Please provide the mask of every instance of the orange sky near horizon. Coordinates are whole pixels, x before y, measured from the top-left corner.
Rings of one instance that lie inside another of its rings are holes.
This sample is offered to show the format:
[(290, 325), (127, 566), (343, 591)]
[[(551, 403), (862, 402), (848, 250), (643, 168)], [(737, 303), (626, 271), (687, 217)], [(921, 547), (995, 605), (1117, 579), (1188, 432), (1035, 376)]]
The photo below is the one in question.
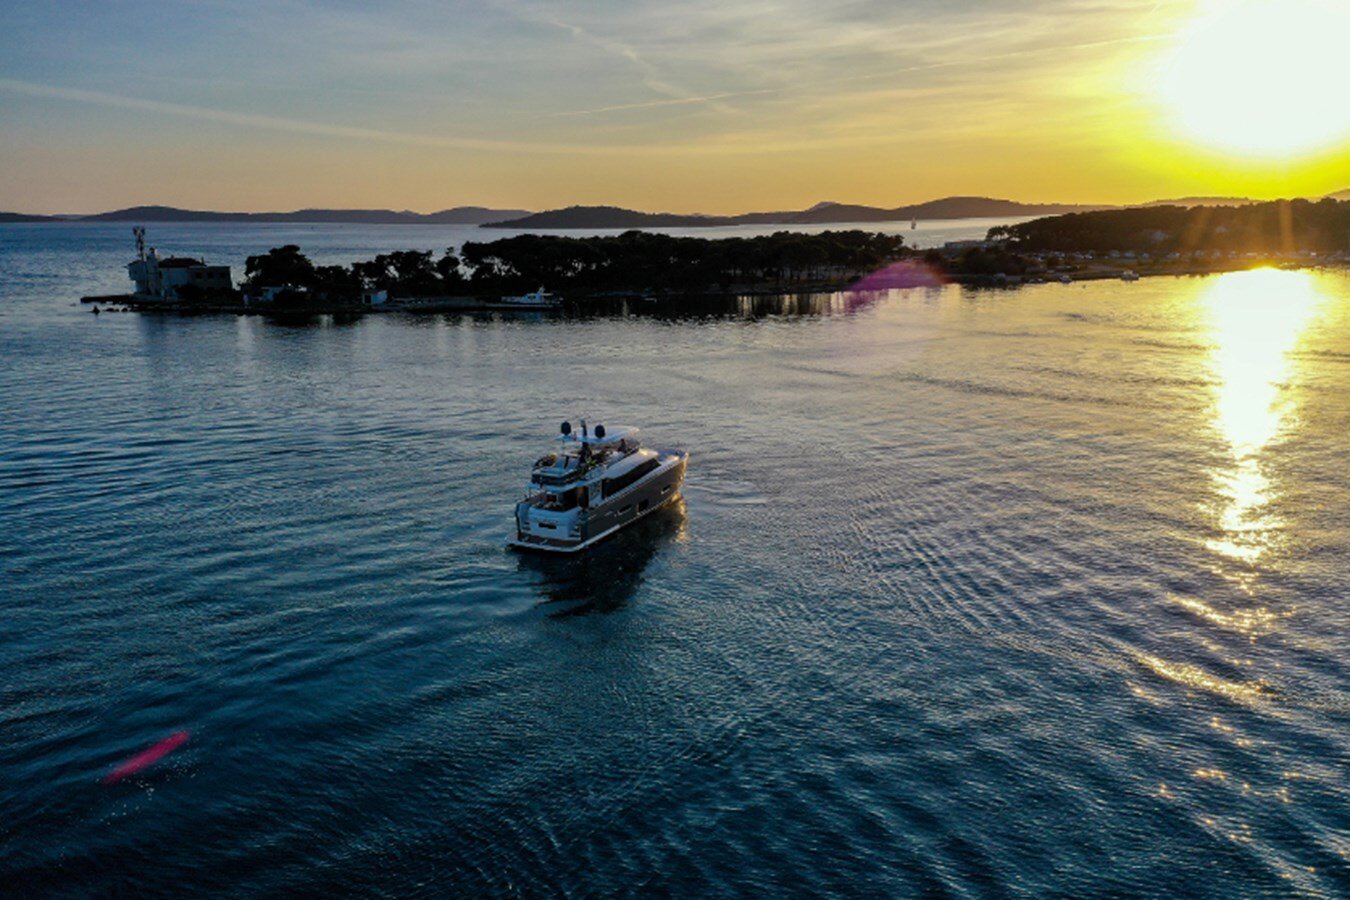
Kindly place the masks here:
[(1346, 5), (1317, 0), (1093, 0), (898, 4), (860, 0), (825, 11), (807, 0), (690, 3), (679, 10), (644, 2), (622, 5), (503, 2), (449, 7), (441, 17), (408, 2), (377, 14), (324, 2), (278, 7), (223, 0), (166, 17), (150, 4), (126, 3), (107, 16), (148, 22), (149, 35), (121, 36), (92, 14), (57, 42), (50, 17), (12, 9), (0, 13), (0, 209), (27, 212), (92, 212), (142, 203), (237, 211), (323, 207), (437, 210), (461, 204), (539, 209), (576, 204), (610, 204), (655, 211), (724, 213), (807, 207), (822, 200), (893, 206), (951, 195), (982, 195), (1032, 202), (1130, 203), (1182, 196), (1313, 197), (1350, 188), (1350, 105), (1337, 95), (1350, 80), (1349, 56), (1335, 46), (1350, 26)]

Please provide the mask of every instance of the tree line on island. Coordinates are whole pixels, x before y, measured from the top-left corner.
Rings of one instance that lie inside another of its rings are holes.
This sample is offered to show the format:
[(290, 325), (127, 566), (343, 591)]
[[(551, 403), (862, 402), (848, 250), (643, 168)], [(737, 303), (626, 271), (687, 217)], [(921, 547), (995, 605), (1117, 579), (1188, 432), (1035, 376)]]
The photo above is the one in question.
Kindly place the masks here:
[(617, 236), (585, 237), (525, 234), (488, 242), (466, 242), (457, 253), (453, 247), (441, 254), (420, 250), (394, 251), (348, 265), (316, 265), (295, 245), (286, 245), (246, 259), (244, 289), (253, 294), (268, 288), (286, 288), (279, 300), (290, 305), (359, 303), (366, 292), (383, 291), (396, 298), (427, 298), (461, 296), (492, 296), (532, 290), (542, 285), (556, 292), (586, 294), (727, 292), (752, 287), (800, 288), (817, 282), (849, 280), (909, 254), (902, 237), (861, 231), (826, 232), (815, 235), (785, 232), (762, 236), (709, 239), (630, 231)]
[[(1190, 272), (1221, 271), (1251, 263), (1249, 257), (1275, 262), (1297, 256), (1344, 257), (1350, 250), (1350, 202), (1327, 198), (1318, 201), (1286, 200), (1240, 205), (1219, 204), (1188, 206), (1165, 204), (1147, 207), (1074, 213), (991, 228), (984, 242), (961, 242), (964, 246), (926, 251), (925, 260), (956, 280), (981, 284), (1002, 276), (1047, 276), (1089, 269), (1107, 257), (1119, 257), (1134, 266), (1156, 272)], [(1098, 258), (1099, 262), (1083, 263), (1083, 256)]]
[(1013, 225), (995, 227), (988, 232), (989, 241), (1003, 243), (1009, 251), (1073, 253), (1078, 252), (1127, 251), (1138, 253), (1241, 253), (1274, 254), (1300, 252), (1336, 252), (1350, 249), (1350, 203), (1328, 198), (1317, 201), (1285, 200), (1239, 206), (1185, 206), (1170, 205), (1076, 213), (1037, 219)]
[[(529, 233), (487, 242), (471, 241), (438, 254), (425, 250), (393, 251), (347, 265), (316, 265), (294, 244), (248, 258), (243, 289), (254, 296), (271, 287), (278, 310), (358, 307), (369, 292), (384, 291), (389, 298), (410, 300), (457, 297), (493, 298), (543, 287), (573, 298), (645, 294), (706, 294), (790, 292), (838, 289), (892, 262), (918, 255), (899, 236), (851, 230), (806, 234), (785, 231), (754, 237), (698, 238), (632, 230), (616, 236), (577, 237)], [(1000, 275), (1028, 276), (1078, 270), (1082, 255), (1113, 253), (1154, 260), (1164, 269), (1178, 258), (1347, 253), (1350, 249), (1350, 201), (1279, 201), (1236, 206), (1160, 206), (1067, 214), (990, 229), (987, 240), (927, 250), (922, 257), (930, 269), (959, 281), (981, 282)]]

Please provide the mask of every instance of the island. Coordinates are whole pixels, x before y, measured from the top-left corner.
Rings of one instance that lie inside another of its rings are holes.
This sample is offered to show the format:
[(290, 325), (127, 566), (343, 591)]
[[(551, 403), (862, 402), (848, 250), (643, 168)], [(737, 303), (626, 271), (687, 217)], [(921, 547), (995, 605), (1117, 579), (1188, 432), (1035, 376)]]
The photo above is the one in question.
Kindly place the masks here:
[(226, 269), (192, 257), (147, 258), (156, 272), (147, 275), (145, 255), (128, 267), (138, 286), (136, 294), (84, 298), (110, 307), (185, 312), (220, 311), (269, 314), (493, 309), (503, 296), (546, 287), (574, 305), (607, 298), (661, 298), (880, 290), (951, 283), (1000, 286), (1040, 281), (1197, 274), (1268, 265), (1295, 266), (1341, 264), (1350, 259), (1350, 200), (1279, 201), (1241, 206), (1163, 206), (1073, 213), (992, 228), (984, 240), (958, 241), (923, 252), (907, 246), (902, 236), (857, 230), (704, 238), (632, 230), (613, 236), (573, 236), (527, 233), (485, 242), (471, 241), (444, 251), (398, 250), (346, 265), (316, 265), (293, 243), (247, 258), (244, 282), (235, 290)]
[(1016, 283), (1021, 280), (1102, 278), (1202, 274), (1271, 265), (1286, 267), (1344, 263), (1350, 259), (1350, 201), (1328, 197), (1317, 201), (1298, 199), (1236, 205), (1165, 205), (1085, 212), (1037, 219), (990, 229), (986, 240), (950, 244), (942, 251), (925, 256), (955, 280), (970, 283)]
[(286, 212), (227, 212), (183, 209), (165, 206), (138, 206), (96, 214), (60, 217), (61, 222), (194, 222), (255, 223), (438, 225), (478, 225), (507, 216), (529, 215), (526, 210), (494, 209), (477, 206), (462, 206), (424, 214), (405, 210), (373, 209), (305, 209)]
[(728, 215), (652, 213), (610, 206), (572, 206), (484, 224), (486, 228), (533, 230), (658, 228), (693, 228), (775, 224), (785, 225), (902, 222), (918, 219), (1011, 218), (1105, 209), (1109, 206), (1047, 203), (1031, 204), (994, 198), (953, 196), (900, 207), (889, 207), (823, 202), (803, 210), (756, 212)]
[[(606, 298), (797, 292), (835, 289), (910, 254), (901, 237), (855, 230), (811, 235), (787, 232), (744, 238), (707, 239), (634, 231), (615, 236), (587, 237), (523, 234), (488, 242), (466, 242), (457, 251), (399, 250), (347, 265), (316, 265), (293, 243), (247, 258), (244, 281), (237, 290), (220, 281), (218, 270), (191, 256), (160, 259), (152, 250), (128, 266), (138, 288), (134, 294), (83, 298), (109, 307), (182, 312), (221, 311), (276, 314), (375, 311), (440, 311), (488, 308), (502, 297), (546, 285), (574, 302)], [(157, 275), (161, 266), (170, 266), (171, 277)], [(200, 271), (200, 279), (183, 276)]]

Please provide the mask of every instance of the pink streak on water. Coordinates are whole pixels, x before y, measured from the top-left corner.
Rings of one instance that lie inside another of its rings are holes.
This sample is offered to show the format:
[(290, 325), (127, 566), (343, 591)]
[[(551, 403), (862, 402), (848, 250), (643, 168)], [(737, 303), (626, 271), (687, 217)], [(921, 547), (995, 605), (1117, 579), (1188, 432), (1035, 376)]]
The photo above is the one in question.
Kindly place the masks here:
[(940, 286), (946, 282), (941, 273), (920, 262), (912, 260), (903, 260), (887, 266), (864, 277), (850, 287), (849, 291), (855, 293), (878, 292), (888, 290)]
[(118, 782), (146, 768), (187, 742), (190, 734), (187, 730), (179, 731), (160, 741), (144, 751), (128, 759), (105, 777), (104, 783), (109, 784)]

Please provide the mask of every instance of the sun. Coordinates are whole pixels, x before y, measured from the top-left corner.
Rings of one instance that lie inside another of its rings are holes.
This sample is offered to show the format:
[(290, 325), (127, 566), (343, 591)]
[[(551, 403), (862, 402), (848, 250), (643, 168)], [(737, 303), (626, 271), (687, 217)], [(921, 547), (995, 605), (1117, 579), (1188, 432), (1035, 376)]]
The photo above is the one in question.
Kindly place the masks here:
[(1321, 151), (1350, 136), (1350, 2), (1341, 0), (1213, 0), (1204, 4), (1162, 58), (1156, 84), (1157, 94), (1174, 134), (1231, 153), (1262, 157), (1287, 158)]

